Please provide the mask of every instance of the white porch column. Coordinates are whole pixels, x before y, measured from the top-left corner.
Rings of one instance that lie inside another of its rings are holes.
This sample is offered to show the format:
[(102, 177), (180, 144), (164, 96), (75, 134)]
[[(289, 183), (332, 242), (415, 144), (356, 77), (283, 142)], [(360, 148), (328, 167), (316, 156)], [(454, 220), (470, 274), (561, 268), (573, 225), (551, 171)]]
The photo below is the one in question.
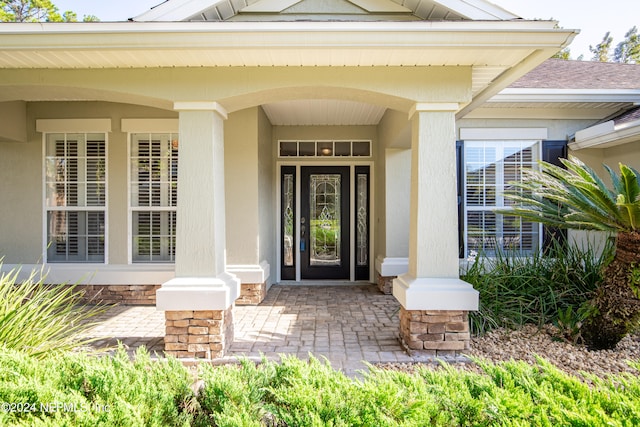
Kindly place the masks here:
[[(458, 108), (458, 103), (442, 104), (418, 103), (410, 113), (412, 124), (412, 150), (409, 253), (409, 271), (394, 280), (393, 294), (402, 305), (401, 320), (401, 337), (409, 349), (432, 351), (435, 356), (437, 351), (463, 351), (469, 340), (468, 326), (463, 326), (468, 317), (466, 312), (478, 309), (478, 292), (469, 284), (459, 279), (455, 133), (455, 113)], [(455, 339), (456, 343), (444, 342), (446, 335), (451, 341)], [(436, 326), (428, 320), (431, 315)], [(461, 335), (453, 336), (454, 332)]]
[[(166, 311), (167, 325), (164, 348), (178, 356), (203, 357), (221, 356), (228, 342), (232, 341), (233, 331), (231, 308), (239, 294), (240, 282), (236, 277), (226, 271), (225, 246), (224, 132), (223, 122), (227, 115), (223, 107), (214, 102), (177, 102), (174, 108), (179, 111), (179, 155), (176, 241), (175, 278), (163, 284), (157, 292), (157, 309)], [(205, 336), (214, 340), (208, 342)]]

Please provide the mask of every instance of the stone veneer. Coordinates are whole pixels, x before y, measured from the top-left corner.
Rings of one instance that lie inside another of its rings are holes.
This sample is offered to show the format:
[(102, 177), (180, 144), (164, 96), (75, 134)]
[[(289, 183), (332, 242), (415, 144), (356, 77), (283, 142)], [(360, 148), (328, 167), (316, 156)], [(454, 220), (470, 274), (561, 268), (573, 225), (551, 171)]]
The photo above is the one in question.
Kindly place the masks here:
[(398, 276), (381, 276), (378, 272), (378, 279), (377, 281), (378, 285), (378, 289), (383, 293), (387, 295), (391, 295), (393, 291), (393, 280)]
[(75, 285), (76, 291), (84, 292), (80, 300), (84, 303), (95, 304), (99, 303), (108, 304), (139, 305), (156, 305), (156, 292), (162, 285)]
[(238, 305), (258, 305), (263, 301), (267, 294), (267, 290), (266, 281), (260, 284), (246, 283), (241, 283), (241, 290), (240, 295), (235, 302)]
[(406, 310), (401, 306), (400, 311), (400, 338), (402, 344), (410, 355), (424, 355), (438, 357), (444, 357), (457, 356), (470, 349), (470, 336), (468, 312), (462, 311), (418, 310)]
[(233, 341), (233, 305), (225, 310), (165, 311), (166, 329), (164, 341), (166, 354), (181, 358), (190, 358), (213, 359), (222, 358)]

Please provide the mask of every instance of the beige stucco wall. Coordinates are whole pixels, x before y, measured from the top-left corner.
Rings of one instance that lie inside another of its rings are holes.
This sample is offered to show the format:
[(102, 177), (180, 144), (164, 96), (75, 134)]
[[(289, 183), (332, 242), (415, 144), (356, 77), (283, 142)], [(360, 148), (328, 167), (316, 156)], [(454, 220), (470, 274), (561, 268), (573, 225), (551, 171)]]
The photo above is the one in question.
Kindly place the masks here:
[(35, 139), (32, 123), (29, 134), (33, 136), (26, 142), (0, 142), (0, 258), (4, 257), (4, 262), (8, 264), (15, 263), (34, 263), (41, 259), (42, 249), (42, 144), (40, 139)]
[(251, 108), (230, 114), (224, 124), (225, 130), (225, 185), (227, 264), (259, 264), (259, 241), (260, 237), (259, 222), (258, 134), (258, 108)]
[(0, 141), (6, 141), (25, 142), (27, 139), (27, 135), (26, 102), (22, 101), (13, 101), (11, 102), (0, 102)]
[(43, 151), (42, 134), (35, 131), (35, 120), (40, 119), (102, 118), (112, 118), (112, 132), (108, 134), (108, 225), (109, 229), (108, 244), (109, 262), (113, 264), (127, 264), (127, 229), (128, 225), (127, 200), (127, 134), (120, 132), (120, 119), (127, 117), (134, 118), (177, 118), (176, 112), (125, 104), (119, 104), (100, 102), (33, 102), (27, 104), (27, 142), (23, 143), (0, 142), (0, 172), (2, 177), (0, 184), (2, 199), (0, 206), (0, 254), (5, 254), (5, 263), (34, 263), (42, 260), (43, 241), (43, 171)]
[(411, 157), (410, 153), (411, 135), (411, 123), (407, 114), (396, 110), (388, 109), (383, 116), (378, 126), (379, 143), (378, 156), (379, 160), (376, 164), (377, 177), (376, 194), (376, 257), (408, 257), (409, 214)]
[(272, 126), (262, 108), (257, 107), (258, 121), (258, 209), (256, 212), (259, 224), (259, 262), (267, 261), (271, 268), (271, 277), (275, 277), (276, 267), (276, 251), (275, 208), (276, 192), (274, 166), (274, 154), (272, 140)]
[(383, 255), (387, 257), (407, 257), (409, 250), (409, 229), (411, 184), (411, 149), (394, 149), (385, 149), (386, 177), (385, 193), (386, 197), (386, 213), (385, 220), (387, 237)]

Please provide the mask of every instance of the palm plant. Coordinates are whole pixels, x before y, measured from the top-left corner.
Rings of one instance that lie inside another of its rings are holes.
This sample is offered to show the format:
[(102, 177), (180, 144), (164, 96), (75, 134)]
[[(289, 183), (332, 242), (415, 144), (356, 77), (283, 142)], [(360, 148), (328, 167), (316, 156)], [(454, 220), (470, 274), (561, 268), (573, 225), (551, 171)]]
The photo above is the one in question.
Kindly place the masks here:
[(613, 189), (609, 189), (593, 170), (575, 157), (560, 160), (565, 168), (540, 161), (540, 171), (530, 170), (523, 171), (523, 181), (514, 183), (504, 196), (515, 203), (513, 209), (498, 211), (504, 214), (520, 216), (524, 219), (559, 228), (605, 231), (615, 237), (615, 256), (603, 267), (603, 280), (594, 293), (587, 311), (589, 315), (583, 324), (581, 335), (590, 349), (611, 349), (627, 334), (639, 325), (640, 316), (640, 172), (620, 163), (620, 175), (616, 174), (610, 167), (604, 166), (611, 178)]

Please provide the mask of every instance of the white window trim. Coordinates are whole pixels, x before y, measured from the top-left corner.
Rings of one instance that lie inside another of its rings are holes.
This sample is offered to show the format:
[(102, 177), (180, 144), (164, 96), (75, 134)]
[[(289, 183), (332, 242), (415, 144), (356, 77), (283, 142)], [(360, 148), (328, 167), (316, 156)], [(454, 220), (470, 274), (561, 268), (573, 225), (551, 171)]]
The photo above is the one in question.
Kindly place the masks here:
[[(278, 140), (277, 153), (277, 157), (286, 161), (286, 159), (304, 159), (309, 160), (313, 159), (328, 160), (363, 159), (371, 159), (373, 156), (373, 145), (371, 140), (365, 139), (325, 139), (309, 140), (287, 139)], [(335, 156), (335, 142), (349, 142), (351, 145), (351, 155), (347, 156)], [(369, 156), (353, 156), (353, 142), (361, 142), (368, 143), (369, 147)], [(294, 156), (285, 156), (281, 155), (281, 144), (284, 142), (291, 142), (297, 144), (297, 154)], [(314, 143), (315, 147), (313, 156), (300, 155), (300, 142), (309, 142)], [(331, 155), (321, 156), (317, 155), (318, 143), (331, 143), (332, 145)]]
[[(132, 138), (133, 134), (167, 134), (180, 136), (177, 128), (178, 120), (168, 119), (122, 119), (122, 127), (128, 131), (127, 136), (127, 261), (128, 265), (142, 265), (175, 266), (175, 261), (145, 262), (134, 262), (133, 257), (133, 212), (177, 212), (177, 207), (132, 207), (132, 185), (131, 166)], [(158, 130), (150, 131), (156, 125)]]
[[(109, 264), (109, 134), (111, 127), (111, 119), (65, 119), (63, 120), (36, 120), (37, 131), (42, 132), (42, 152), (41, 156), (42, 160), (42, 202), (41, 211), (43, 215), (42, 222), (42, 259), (44, 264), (48, 264), (48, 224), (47, 220), (49, 209), (47, 205), (47, 187), (46, 162), (47, 152), (46, 148), (47, 142), (47, 135), (52, 133), (73, 134), (88, 134), (92, 133), (99, 134), (104, 134), (105, 140), (105, 202), (104, 207), (91, 206), (78, 207), (61, 207), (55, 210), (66, 211), (104, 211), (104, 261), (100, 263), (92, 262), (55, 262), (55, 264), (63, 265), (76, 264), (85, 265), (89, 264), (100, 265)], [(75, 128), (68, 128), (65, 126), (77, 126), (84, 129), (80, 131)], [(98, 129), (93, 129), (86, 126), (94, 126)]]
[[(466, 199), (467, 191), (467, 181), (466, 158), (463, 154), (462, 175), (463, 184), (462, 189), (463, 217), (463, 248), (464, 260), (468, 257), (469, 250), (468, 241), (468, 207)], [(537, 145), (537, 160), (542, 159), (542, 150), (543, 140), (534, 138), (528, 139), (517, 138), (509, 139), (481, 139), (471, 139), (463, 140), (463, 153), (465, 153), (467, 142), (494, 142), (498, 145), (510, 141), (528, 141)], [(496, 208), (509, 208), (504, 206), (504, 196), (496, 191), (496, 203), (495, 207), (479, 207), (471, 210), (474, 211), (491, 211)], [(541, 223), (533, 223), (538, 229), (538, 251), (543, 250), (543, 227)], [(503, 171), (496, 171), (496, 182), (500, 182), (504, 183), (503, 175)], [(501, 216), (496, 216), (496, 230), (499, 223), (501, 228), (502, 221)], [(498, 200), (502, 202), (502, 206), (497, 204)]]

